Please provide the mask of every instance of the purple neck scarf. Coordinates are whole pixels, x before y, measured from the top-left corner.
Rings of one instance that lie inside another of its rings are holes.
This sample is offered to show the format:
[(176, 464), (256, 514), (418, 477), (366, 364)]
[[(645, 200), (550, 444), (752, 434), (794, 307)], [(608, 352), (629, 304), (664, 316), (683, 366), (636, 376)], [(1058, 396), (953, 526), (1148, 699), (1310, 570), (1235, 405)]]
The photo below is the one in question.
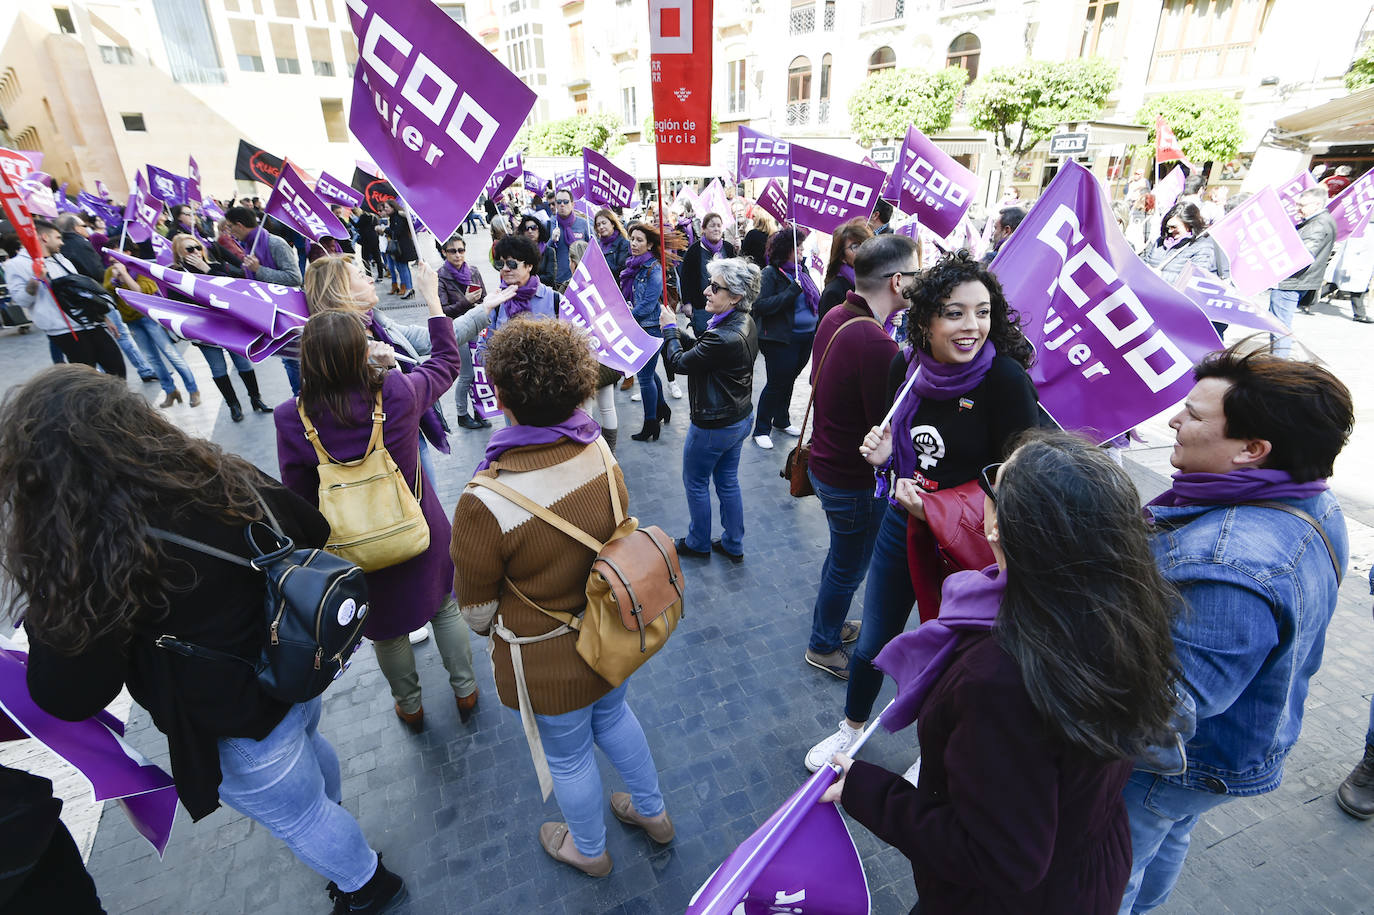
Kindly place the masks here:
[[(531, 272), (529, 279), (519, 287), (513, 298), (503, 306), (508, 319), (531, 310), (531, 302), (541, 285), (539, 277), (536, 273)], [(503, 282), (503, 288), (508, 285)]]
[(469, 263), (465, 259), (462, 268), (455, 268), (446, 260), (441, 270), (464, 287), (462, 292), (466, 295), (466, 288), (471, 282), (471, 268)]
[(603, 252), (608, 252), (615, 247), (619, 237), (618, 233), (613, 231), (611, 234), (604, 236), (597, 235), (598, 242)]
[(1328, 486), (1326, 480), (1316, 480), (1304, 483), (1295, 482), (1288, 471), (1257, 469), (1253, 470), (1238, 470), (1226, 473), (1174, 473), (1172, 487), (1147, 504), (1169, 507), (1201, 505), (1235, 505), (1243, 502), (1282, 499), (1304, 499), (1313, 497), (1327, 490)]
[(475, 473), (485, 470), (508, 449), (532, 445), (550, 444), (564, 437), (583, 445), (592, 443), (601, 432), (601, 428), (593, 418), (581, 409), (575, 409), (569, 417), (560, 423), (549, 426), (515, 425), (500, 429), (494, 432), (488, 442), (484, 458), (477, 466)]
[(733, 307), (726, 311), (714, 315), (707, 321), (707, 330), (713, 329), (734, 313), (735, 309)]
[[(988, 339), (970, 363), (956, 364), (942, 363), (918, 348), (908, 367), (906, 376), (908, 380), (919, 370), (915, 381), (894, 415), (892, 426), (894, 447), (889, 465), (899, 477), (911, 477), (917, 469), (917, 456), (909, 433), (916, 413), (923, 399), (947, 400), (966, 394), (981, 382), (989, 370), (997, 353), (995, 345)], [(884, 479), (880, 472), (879, 481)]]
[(565, 246), (570, 246), (577, 240), (573, 237), (574, 229), (574, 223), (577, 217), (575, 212), (565, 218), (561, 215), (557, 216), (557, 222), (560, 228), (560, 243)]
[(711, 253), (711, 260), (719, 256), (722, 252), (724, 240), (723, 237), (715, 243), (710, 242), (708, 238), (703, 235), (700, 241), (703, 248)]
[(650, 250), (628, 258), (624, 268), (620, 271), (619, 280), (619, 286), (627, 302), (633, 307), (634, 296), (633, 287), (635, 275), (641, 267), (655, 260), (654, 254)]
[(820, 292), (808, 270), (800, 269), (794, 261), (779, 268), (783, 274), (791, 279), (801, 287), (808, 308), (813, 314), (818, 312)]
[(853, 266), (848, 264), (841, 264), (837, 271), (837, 275), (845, 279), (851, 289), (856, 288), (856, 276)]
[(989, 631), (995, 622), (1006, 587), (1006, 576), (994, 565), (979, 571), (963, 571), (952, 574), (943, 582), (941, 607), (938, 617), (892, 639), (874, 659), (874, 665), (897, 681), (897, 695), (892, 704), (881, 713), (882, 724), (890, 732), (901, 730), (916, 721), (927, 697), (950, 666), (964, 634)]

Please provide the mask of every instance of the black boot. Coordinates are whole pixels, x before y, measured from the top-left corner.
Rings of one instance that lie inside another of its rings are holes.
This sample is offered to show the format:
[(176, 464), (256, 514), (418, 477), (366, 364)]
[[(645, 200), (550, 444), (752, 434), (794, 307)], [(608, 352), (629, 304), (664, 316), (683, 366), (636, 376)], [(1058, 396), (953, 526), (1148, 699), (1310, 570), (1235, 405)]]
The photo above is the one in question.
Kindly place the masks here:
[(1340, 808), (1350, 815), (1360, 819), (1367, 819), (1374, 815), (1374, 746), (1366, 745), (1364, 757), (1338, 789), (1336, 799)]
[(671, 410), (664, 401), (660, 399), (657, 416), (657, 421), (665, 423), (671, 420)]
[(401, 878), (384, 867), (379, 854), (376, 870), (366, 884), (352, 892), (343, 892), (332, 881), (328, 887), (328, 893), (334, 904), (333, 912), (360, 915), (364, 913), (380, 913), (406, 898), (407, 893)]
[(618, 429), (603, 429), (601, 434), (606, 443), (611, 453), (614, 455), (618, 436)]
[(643, 427), (639, 433), (631, 435), (631, 438), (636, 441), (641, 441), (658, 440), (660, 433), (660, 423), (656, 420), (646, 420)]
[(241, 422), (243, 418), (243, 411), (228, 375), (213, 378), (214, 383), (221, 393), (228, 409), (233, 422)]
[(269, 414), (273, 412), (272, 408), (266, 405), (261, 398), (255, 371), (240, 371), (240, 376), (248, 393), (251, 408), (257, 412)]

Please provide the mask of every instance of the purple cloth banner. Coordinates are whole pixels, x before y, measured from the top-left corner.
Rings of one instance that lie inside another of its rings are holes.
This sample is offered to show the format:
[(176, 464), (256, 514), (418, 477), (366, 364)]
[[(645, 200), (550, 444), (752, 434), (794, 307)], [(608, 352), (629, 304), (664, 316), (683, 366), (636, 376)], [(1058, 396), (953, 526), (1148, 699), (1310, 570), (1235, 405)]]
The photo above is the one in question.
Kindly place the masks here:
[(15, 182), (14, 187), (24, 200), (25, 205), (33, 215), (56, 219), (59, 213), (54, 193), (47, 183), (48, 176), (41, 172), (32, 172)]
[(589, 203), (602, 206), (626, 208), (633, 202), (636, 183), (633, 175), (617, 166), (606, 157), (594, 150), (583, 147), (583, 172), (586, 193), (585, 197)]
[(484, 186), (484, 191), (489, 199), (494, 199), (508, 187), (520, 179), (523, 173), (523, 157), (520, 151), (508, 154), (502, 158)]
[(696, 214), (703, 221), (707, 213), (714, 213), (720, 215), (727, 223), (732, 217), (729, 201), (725, 194), (724, 184), (717, 178), (712, 180), (699, 196), (700, 205)]
[(536, 100), (535, 94), (450, 16), (429, 0), (348, 0), (349, 19), (361, 53), (355, 75), (349, 123), (350, 129), (398, 192), (439, 238), (449, 238), (466, 218), (490, 174), (507, 151)]
[(739, 179), (762, 178), (787, 178), (790, 173), (791, 143), (741, 125), (738, 129), (737, 154), (737, 175)]
[(112, 201), (113, 198), (102, 180), (96, 178), (95, 183), (96, 190), (98, 195), (107, 201)]
[(142, 756), (122, 739), (123, 725), (105, 711), (85, 721), (68, 722), (47, 714), (32, 701), (26, 682), (27, 654), (14, 648), (13, 642), (0, 638), (0, 718), (5, 718), (72, 765), (88, 781), (95, 801), (118, 800), (138, 832), (149, 841), (161, 857), (170, 838), (178, 797), (171, 776)]
[(788, 219), (788, 198), (778, 178), (771, 178), (760, 193), (756, 204), (781, 224)]
[(1295, 225), (1302, 221), (1298, 206), (1298, 198), (1303, 191), (1316, 186), (1316, 182), (1308, 171), (1303, 171), (1286, 183), (1278, 187), (1276, 192), (1281, 203)]
[(1252, 196), (1210, 227), (1210, 235), (1229, 259), (1232, 285), (1244, 296), (1252, 296), (1312, 264), (1312, 255), (1306, 248), (1272, 187), (1267, 187)]
[(67, 195), (68, 182), (63, 182), (55, 196), (55, 200), (57, 207), (60, 212), (71, 213), (81, 213), (81, 208), (70, 199)]
[(362, 206), (362, 196), (346, 183), (322, 171), (315, 184), (314, 192), (324, 201), (349, 207)]
[(523, 186), (528, 191), (533, 194), (543, 195), (548, 186), (549, 182), (544, 178), (527, 169), (523, 169), (521, 177)]
[(561, 317), (586, 330), (592, 339), (598, 362), (608, 367), (627, 374), (635, 374), (646, 365), (662, 345), (662, 340), (645, 332), (635, 320), (598, 244), (592, 244), (588, 248), (561, 299), (559, 307)]
[(165, 266), (171, 266), (174, 260), (174, 254), (171, 243), (167, 239), (157, 232), (153, 232), (150, 237), (155, 254), (155, 262), (160, 265)]
[(1219, 348), (1221, 342), (1205, 315), (1137, 258), (1119, 229), (1101, 188), (1094, 176), (1077, 163), (1067, 161), (990, 266), (1002, 282), (1008, 303), (1020, 313), (1025, 334), (1038, 351), (1030, 373), (1046, 410), (1064, 428), (1085, 433), (1098, 443), (1110, 440), (1182, 400), (1192, 387), (1192, 366), (1206, 354)]
[(978, 188), (978, 177), (942, 150), (925, 135), (913, 126), (908, 128), (896, 162), (883, 187), (881, 197), (895, 202), (902, 211), (917, 216), (925, 227), (942, 237), (951, 235), (967, 212)]
[(97, 216), (104, 220), (108, 232), (117, 232), (122, 222), (122, 214), (114, 207), (104, 200), (92, 194), (83, 191), (78, 195), (77, 202), (86, 212), (93, 216)]
[(325, 202), (310, 187), (308, 179), (287, 158), (264, 208), (266, 214), (277, 219), (289, 228), (318, 243), (325, 237), (340, 239), (349, 239), (349, 233)]
[(1180, 166), (1172, 169), (1164, 178), (1157, 181), (1153, 189), (1155, 200), (1154, 212), (1162, 218), (1172, 206), (1184, 189), (1186, 174), (1185, 169)]
[(1359, 233), (1365, 216), (1374, 206), (1374, 169), (1371, 169), (1350, 185), (1327, 204), (1327, 208), (1334, 218), (1337, 226), (1337, 241), (1342, 241), (1351, 236)]
[(792, 220), (798, 224), (818, 231), (831, 232), (849, 219), (870, 216), (885, 178), (882, 171), (814, 150), (794, 143), (791, 147), (790, 168), (790, 213)]
[(213, 220), (217, 222), (224, 219), (225, 214), (223, 209), (211, 197), (204, 197), (202, 204), (202, 212)]
[(871, 900), (862, 864), (842, 815), (835, 804), (819, 802), (819, 798), (838, 776), (828, 764), (812, 776), (767, 821), (728, 857), (689, 901), (685, 915), (865, 915), (871, 911)]
[(189, 196), (187, 187), (189, 179), (185, 177), (151, 165), (146, 165), (148, 175), (149, 187), (151, 195), (161, 200), (169, 206), (173, 206), (189, 202)]
[(1267, 305), (1258, 306), (1245, 298), (1227, 282), (1209, 272), (1200, 270), (1189, 262), (1175, 282), (1175, 287), (1200, 308), (1210, 320), (1269, 332), (1278, 336), (1288, 336), (1292, 331), (1271, 313)]
[(136, 242), (146, 242), (154, 233), (154, 228), (162, 210), (162, 200), (152, 197), (149, 193), (147, 185), (141, 173), (137, 173), (134, 188), (129, 197), (124, 214), (124, 221), (128, 236)]
[(586, 193), (583, 169), (575, 169), (555, 174), (555, 191), (567, 191), (571, 194), (574, 201), (584, 198)]
[(471, 352), (474, 369), (474, 378), (471, 394), (476, 413), (480, 418), (489, 420), (503, 417), (503, 413), (498, 405), (495, 388), (488, 380), (482, 360), (482, 353), (476, 341), (468, 343)]
[(197, 163), (193, 156), (188, 156), (188, 177), (187, 190), (188, 202), (197, 205), (202, 204), (201, 181), (201, 174)]

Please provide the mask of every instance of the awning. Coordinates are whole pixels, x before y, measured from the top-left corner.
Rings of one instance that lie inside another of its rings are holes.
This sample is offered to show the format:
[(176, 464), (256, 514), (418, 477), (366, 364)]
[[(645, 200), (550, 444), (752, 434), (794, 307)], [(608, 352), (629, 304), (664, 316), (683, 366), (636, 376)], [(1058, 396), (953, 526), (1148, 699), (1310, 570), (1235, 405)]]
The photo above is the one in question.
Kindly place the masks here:
[(932, 137), (932, 142), (950, 156), (955, 157), (963, 155), (979, 155), (992, 152), (993, 148), (991, 142), (984, 138), (952, 138)]
[(1361, 144), (1374, 143), (1374, 88), (1369, 88), (1312, 108), (1277, 119), (1267, 141), (1277, 145), (1306, 147), (1315, 143), (1336, 144)]

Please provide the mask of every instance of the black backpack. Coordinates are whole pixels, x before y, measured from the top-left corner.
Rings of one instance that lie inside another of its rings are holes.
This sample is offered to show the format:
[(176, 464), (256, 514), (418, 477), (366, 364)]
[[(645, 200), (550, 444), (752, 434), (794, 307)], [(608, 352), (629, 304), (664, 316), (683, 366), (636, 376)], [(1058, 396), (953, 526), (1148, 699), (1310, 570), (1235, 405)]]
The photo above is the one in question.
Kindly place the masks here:
[[(297, 549), (291, 539), (280, 532), (280, 525), (264, 501), (259, 499), (269, 522), (254, 521), (243, 531), (253, 555), (247, 559), (180, 535), (150, 527), (153, 537), (220, 559), (263, 572), (266, 577), (264, 637), (260, 658), (252, 660), (185, 642), (167, 633), (156, 639), (157, 646), (188, 657), (237, 661), (253, 667), (262, 690), (280, 701), (302, 703), (320, 695), (346, 669), (363, 636), (363, 624), (369, 608), (367, 585), (361, 568), (321, 549)], [(266, 550), (258, 544), (261, 537), (268, 545)]]
[(78, 324), (87, 328), (98, 327), (103, 324), (106, 314), (115, 307), (115, 300), (101, 284), (87, 276), (73, 273), (68, 275), (52, 277), (50, 281), (54, 297), (61, 308)]

